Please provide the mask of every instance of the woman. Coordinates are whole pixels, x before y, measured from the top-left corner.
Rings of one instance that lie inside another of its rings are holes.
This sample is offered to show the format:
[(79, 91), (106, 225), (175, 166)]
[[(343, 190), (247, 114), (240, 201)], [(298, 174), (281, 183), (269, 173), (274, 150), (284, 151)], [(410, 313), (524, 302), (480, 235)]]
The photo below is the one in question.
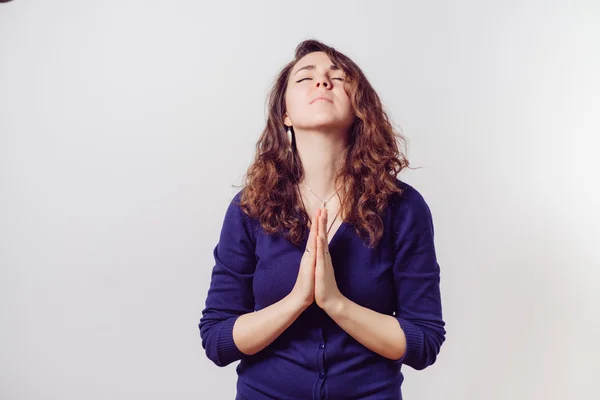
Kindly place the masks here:
[(235, 195), (226, 212), (218, 244), (214, 249), (215, 264), (199, 328), (205, 354), (220, 367), (239, 360), (236, 399), (401, 399), (402, 364), (420, 370), (434, 363), (445, 337), (439, 286), (440, 272), (435, 253), (433, 222), (429, 207), (417, 190), (395, 177), (409, 163), (396, 145), (405, 138), (395, 133), (377, 95), (355, 62), (336, 50), (312, 39), (297, 46), (294, 59), (282, 69), (270, 94), (268, 122), (257, 144), (256, 159), (246, 175), (246, 186)]

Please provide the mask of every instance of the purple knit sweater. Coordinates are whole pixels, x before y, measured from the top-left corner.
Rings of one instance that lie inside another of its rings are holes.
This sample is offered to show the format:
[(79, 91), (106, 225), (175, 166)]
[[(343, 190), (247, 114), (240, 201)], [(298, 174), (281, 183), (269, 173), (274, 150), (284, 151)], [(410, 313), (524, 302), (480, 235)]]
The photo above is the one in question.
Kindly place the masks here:
[(242, 212), (239, 202), (243, 189), (237, 193), (226, 211), (219, 240), (213, 252), (215, 261), (205, 305), (199, 324), (200, 335), (207, 357), (220, 367), (236, 361), (241, 361), (236, 369), (238, 375), (236, 399), (401, 399), (402, 364), (421, 370), (434, 363), (445, 337), (440, 288), (440, 269), (435, 254), (433, 218), (429, 208), (420, 192), (397, 178), (396, 182), (405, 192), (392, 195), (383, 217), (384, 233), (378, 245), (371, 250), (359, 237), (349, 223), (343, 222), (332, 238), (329, 248), (337, 284), (341, 293), (354, 302), (383, 314), (394, 316), (405, 333), (408, 349), (400, 360), (391, 360), (368, 349), (343, 330), (314, 302), (273, 343), (254, 355), (245, 355), (236, 347), (232, 334), (234, 323), (240, 315), (262, 309), (280, 300), (290, 293), (295, 283), (308, 234), (307, 227), (305, 243), (296, 247), (279, 233), (266, 235), (259, 223)]

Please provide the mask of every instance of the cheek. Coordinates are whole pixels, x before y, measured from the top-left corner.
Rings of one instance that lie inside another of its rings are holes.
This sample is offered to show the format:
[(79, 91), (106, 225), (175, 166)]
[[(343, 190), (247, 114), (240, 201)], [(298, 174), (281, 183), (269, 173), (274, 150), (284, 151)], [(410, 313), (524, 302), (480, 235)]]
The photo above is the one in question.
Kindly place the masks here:
[(348, 113), (352, 114), (353, 116), (355, 113), (354, 108), (352, 104), (352, 102), (350, 98), (351, 93), (350, 90), (345, 88), (344, 90), (345, 96), (344, 98)]
[(291, 116), (303, 113), (304, 105), (303, 97), (297, 93), (292, 93), (286, 94), (286, 107), (290, 116)]
[(351, 94), (350, 89), (346, 87), (344, 87), (343, 93), (344, 91), (346, 101), (350, 104), (351, 102), (350, 98)]
[(352, 104), (347, 91), (343, 91), (345, 92), (340, 96), (340, 102), (341, 102), (346, 113), (354, 113)]

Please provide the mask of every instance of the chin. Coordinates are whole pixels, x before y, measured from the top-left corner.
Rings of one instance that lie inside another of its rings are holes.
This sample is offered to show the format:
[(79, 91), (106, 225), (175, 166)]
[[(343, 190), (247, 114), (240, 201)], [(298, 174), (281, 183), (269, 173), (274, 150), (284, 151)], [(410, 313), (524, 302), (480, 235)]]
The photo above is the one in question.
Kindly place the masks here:
[(306, 125), (312, 129), (323, 128), (331, 128), (340, 127), (343, 123), (339, 119), (334, 117), (330, 115), (316, 115), (308, 121)]
[(320, 124), (313, 124), (306, 127), (306, 129), (315, 130), (325, 130), (325, 131), (329, 130), (340, 129), (341, 125), (338, 123), (322, 123)]

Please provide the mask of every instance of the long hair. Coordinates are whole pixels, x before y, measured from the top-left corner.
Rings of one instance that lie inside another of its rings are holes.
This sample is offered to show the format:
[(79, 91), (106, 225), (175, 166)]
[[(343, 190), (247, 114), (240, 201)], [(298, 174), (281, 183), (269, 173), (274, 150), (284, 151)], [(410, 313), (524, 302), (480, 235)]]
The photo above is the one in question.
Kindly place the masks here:
[(296, 47), (294, 59), (285, 65), (276, 78), (268, 97), (268, 118), (264, 129), (256, 145), (255, 159), (247, 171), (239, 205), (247, 215), (258, 220), (264, 231), (269, 235), (281, 230), (286, 238), (297, 246), (307, 237), (306, 227), (310, 218), (305, 210), (299, 205), (300, 197), (297, 186), (304, 176), (302, 164), (293, 139), (291, 152), (290, 144), (283, 121), (286, 109), (284, 97), (290, 72), (296, 63), (307, 54), (319, 51), (325, 52), (333, 63), (344, 71), (346, 89), (355, 113), (355, 118), (348, 132), (348, 147), (345, 161), (336, 176), (348, 191), (341, 201), (341, 215), (345, 215), (344, 221), (352, 225), (363, 241), (368, 240), (367, 245), (372, 248), (378, 243), (383, 233), (383, 215), (391, 194), (402, 193), (395, 177), (402, 169), (409, 168), (409, 162), (397, 143), (406, 144), (406, 140), (401, 133), (395, 131), (389, 118), (384, 110), (379, 97), (359, 67), (349, 58), (335, 49), (316, 40), (305, 40)]

